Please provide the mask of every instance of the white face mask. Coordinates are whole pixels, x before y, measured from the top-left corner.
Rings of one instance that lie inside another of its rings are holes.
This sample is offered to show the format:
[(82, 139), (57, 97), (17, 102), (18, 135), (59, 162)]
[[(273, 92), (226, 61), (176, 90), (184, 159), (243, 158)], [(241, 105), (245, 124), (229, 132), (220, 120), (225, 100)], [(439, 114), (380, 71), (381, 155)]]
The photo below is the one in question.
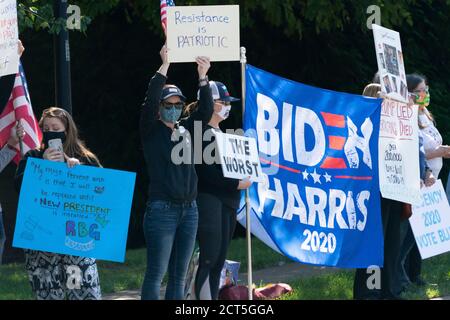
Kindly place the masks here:
[(220, 112), (216, 112), (217, 115), (223, 120), (227, 119), (229, 115), (231, 108), (231, 104), (230, 106), (222, 105), (222, 108)]

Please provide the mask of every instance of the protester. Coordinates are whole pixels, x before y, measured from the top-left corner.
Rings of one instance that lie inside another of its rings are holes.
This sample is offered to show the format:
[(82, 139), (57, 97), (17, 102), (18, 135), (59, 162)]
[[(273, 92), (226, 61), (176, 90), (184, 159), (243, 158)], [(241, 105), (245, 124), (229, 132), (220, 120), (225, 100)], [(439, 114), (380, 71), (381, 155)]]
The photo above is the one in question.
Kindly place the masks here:
[[(10, 163), (13, 158), (17, 155), (18, 145), (20, 141), (24, 137), (25, 133), (22, 125), (19, 122), (16, 127), (12, 129), (10, 137), (5, 145), (0, 150), (0, 174), (6, 166)], [(4, 249), (4, 245), (6, 241), (6, 235), (4, 226), (3, 221), (3, 216), (1, 204), (0, 205), (0, 266), (2, 263), (2, 257)]]
[[(33, 292), (39, 300), (101, 300), (101, 295), (100, 283), (95, 259), (37, 251), (25, 249), (26, 267)], [(99, 167), (100, 163), (98, 159), (85, 145), (79, 138), (77, 128), (70, 114), (63, 109), (52, 107), (43, 111), (39, 124), (43, 132), (43, 143), (39, 149), (29, 151), (20, 162), (16, 174), (16, 187), (20, 191), (26, 163), (28, 158), (34, 158), (64, 162), (71, 168), (77, 165), (86, 165)], [(54, 139), (61, 139), (64, 147), (62, 152), (49, 147), (49, 141)], [(76, 274), (81, 274), (80, 278), (75, 279), (76, 284), (72, 287), (68, 285), (67, 279), (72, 273), (74, 269)]]
[[(203, 130), (203, 157), (210, 156), (210, 159), (203, 159), (202, 164), (196, 166), (198, 177), (198, 195), (197, 199), (199, 214), (198, 235), (200, 253), (199, 260), (199, 265), (195, 280), (195, 294), (197, 299), (204, 300), (217, 300), (219, 295), (219, 288), (221, 272), (225, 262), (228, 248), (236, 227), (236, 211), (239, 205), (240, 197), (240, 190), (246, 189), (252, 184), (248, 179), (238, 180), (224, 177), (220, 163), (216, 162), (216, 148), (210, 148), (215, 142), (214, 132), (221, 132), (219, 125), (222, 121), (228, 118), (231, 108), (231, 103), (240, 100), (231, 96), (223, 83), (210, 80), (209, 84), (214, 102), (214, 112), (210, 120)], [(211, 153), (206, 152), (213, 149)]]
[[(10, 137), (7, 142), (0, 150), (0, 174), (6, 166), (10, 163), (17, 154), (17, 150), (20, 150), (19, 144), (20, 140), (24, 138), (25, 132), (21, 123), (19, 122), (11, 132)], [(15, 76), (14, 74), (9, 76), (4, 77), (0, 77), (0, 115), (2, 112), (4, 107), (7, 103), (12, 91)], [(6, 242), (6, 236), (3, 219), (3, 214), (1, 204), (0, 205), (0, 265), (2, 264), (2, 260), (5, 242)], [(18, 52), (20, 58), (25, 50), (25, 49), (20, 40), (18, 42)]]
[[(450, 147), (442, 144), (443, 140), (441, 135), (435, 125), (435, 121), (433, 115), (429, 112), (428, 108), (430, 100), (429, 88), (427, 84), (427, 80), (424, 76), (417, 74), (407, 75), (407, 83), (408, 91), (413, 94), (415, 104), (419, 105), (419, 134), (423, 142), (424, 150), (426, 157), (426, 163), (430, 170), (427, 173), (427, 180), (424, 185), (431, 186), (438, 177), (443, 164), (442, 158), (450, 158)], [(398, 271), (398, 291), (403, 292), (408, 286), (411, 283), (421, 286), (426, 284), (424, 280), (420, 277), (422, 261), (409, 221), (402, 222), (402, 245), (397, 265)]]
[[(381, 210), (384, 241), (384, 264), (381, 270), (381, 289), (369, 288), (368, 283), (369, 277), (373, 274), (364, 268), (357, 269), (355, 274), (353, 291), (354, 299), (400, 299), (394, 292), (396, 263), (400, 248), (399, 242), (400, 216), (403, 204), (401, 202), (381, 197)], [(371, 83), (364, 88), (363, 95), (370, 97), (379, 98), (382, 96), (380, 83)], [(378, 72), (374, 77), (374, 80), (379, 80)]]
[[(200, 92), (199, 107), (188, 119), (179, 120), (184, 108), (186, 99), (179, 88), (174, 85), (166, 85), (167, 75), (170, 64), (168, 60), (168, 48), (164, 45), (160, 52), (162, 65), (150, 81), (145, 102), (142, 108), (140, 123), (141, 136), (149, 178), (149, 190), (147, 207), (144, 219), (144, 233), (147, 245), (147, 268), (142, 289), (142, 300), (159, 300), (161, 282), (167, 269), (169, 274), (165, 298), (180, 300), (184, 298), (184, 291), (186, 275), (194, 247), (198, 221), (198, 211), (196, 202), (198, 177), (195, 170), (194, 157), (191, 138), (194, 127), (194, 121), (198, 120), (206, 123), (210, 120), (213, 112), (213, 103), (207, 77), (207, 73), (210, 67), (209, 57), (197, 57)], [(182, 150), (182, 156), (178, 149)]]
[(420, 133), (423, 137), (424, 148), (426, 155), (427, 163), (436, 179), (438, 178), (443, 164), (443, 158), (450, 158), (450, 146), (446, 145), (443, 145), (443, 140), (441, 135), (436, 127), (435, 119), (429, 110), (430, 98), (429, 88), (427, 84), (427, 80), (424, 76), (416, 74), (407, 75), (407, 84), (408, 88), (415, 96), (415, 103), (419, 105), (419, 123)]

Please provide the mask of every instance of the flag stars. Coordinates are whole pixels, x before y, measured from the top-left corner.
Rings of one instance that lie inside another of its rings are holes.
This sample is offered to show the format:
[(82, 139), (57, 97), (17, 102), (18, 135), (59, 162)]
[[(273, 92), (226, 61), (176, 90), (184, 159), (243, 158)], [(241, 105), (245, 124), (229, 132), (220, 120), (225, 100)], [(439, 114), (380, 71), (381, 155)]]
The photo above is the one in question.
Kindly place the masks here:
[(308, 180), (309, 173), (306, 171), (306, 169), (302, 172), (303, 178), (303, 180)]
[(325, 179), (326, 182), (331, 182), (331, 177), (326, 171), (325, 175), (323, 175)]
[(321, 183), (320, 179), (321, 175), (317, 174), (316, 169), (314, 169), (314, 172), (310, 174), (314, 181), (314, 185), (316, 183), (322, 184)]

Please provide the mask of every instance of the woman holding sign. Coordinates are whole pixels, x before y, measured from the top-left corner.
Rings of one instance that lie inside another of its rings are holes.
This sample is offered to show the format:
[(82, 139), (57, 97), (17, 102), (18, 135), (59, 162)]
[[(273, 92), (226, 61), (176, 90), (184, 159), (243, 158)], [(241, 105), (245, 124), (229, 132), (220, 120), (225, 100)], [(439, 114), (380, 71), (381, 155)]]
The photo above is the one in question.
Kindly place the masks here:
[[(195, 294), (197, 299), (204, 300), (218, 300), (221, 271), (225, 262), (228, 248), (236, 226), (236, 211), (239, 205), (240, 197), (240, 191), (248, 188), (252, 184), (248, 179), (238, 180), (224, 177), (220, 163), (215, 162), (216, 156), (213, 152), (218, 149), (210, 147), (215, 145), (214, 132), (221, 132), (219, 125), (222, 121), (228, 118), (231, 108), (231, 103), (240, 100), (231, 96), (223, 83), (210, 80), (209, 84), (214, 102), (214, 113), (204, 130), (204, 137), (202, 153), (204, 157), (210, 156), (210, 159), (203, 158), (202, 164), (196, 166), (199, 181), (198, 185), (199, 193), (197, 199), (199, 210), (199, 217), (198, 236), (200, 252), (198, 269), (195, 280)], [(210, 155), (207, 150), (211, 150)]]
[(169, 274), (165, 298), (179, 300), (184, 299), (184, 290), (187, 271), (194, 247), (198, 221), (198, 212), (196, 203), (198, 178), (195, 170), (193, 149), (191, 137), (194, 127), (194, 121), (199, 120), (201, 124), (209, 121), (213, 111), (213, 103), (207, 79), (207, 75), (210, 65), (209, 58), (203, 57), (197, 58), (200, 93), (199, 107), (197, 111), (190, 115), (189, 119), (180, 119), (184, 108), (186, 99), (179, 88), (174, 85), (166, 85), (167, 75), (170, 64), (168, 60), (168, 49), (164, 45), (160, 52), (162, 65), (150, 81), (146, 98), (141, 111), (140, 127), (142, 143), (149, 176), (149, 187), (148, 202), (144, 220), (144, 233), (147, 245), (147, 268), (142, 289), (142, 300), (158, 300), (160, 296), (160, 288), (163, 277), (167, 269)]
[[(101, 293), (98, 272), (95, 259), (51, 253), (25, 249), (26, 267), (32, 288), (38, 300), (101, 300)], [(78, 130), (70, 114), (63, 109), (52, 107), (43, 111), (39, 124), (43, 132), (43, 143), (39, 149), (29, 151), (20, 162), (16, 174), (16, 186), (19, 191), (28, 157), (55, 161), (66, 162), (68, 167), (73, 167), (80, 164), (100, 167), (100, 163), (98, 159), (84, 144), (78, 137)]]
[[(429, 169), (426, 174), (433, 176), (437, 179), (442, 168), (443, 162), (443, 158), (450, 158), (450, 147), (442, 144), (443, 140), (441, 135), (436, 127), (436, 123), (434, 117), (428, 109), (430, 102), (430, 95), (426, 77), (416, 74), (409, 74), (407, 78), (408, 91), (412, 93), (415, 104), (419, 106), (419, 136), (423, 141), (423, 145), (426, 157), (426, 162)], [(398, 264), (399, 290), (402, 291), (411, 283), (418, 285), (426, 285), (420, 276), (422, 261), (409, 221), (402, 222), (402, 229), (404, 237), (401, 245), (401, 249)], [(425, 181), (425, 185), (430, 187), (434, 182), (434, 178), (431, 184)]]

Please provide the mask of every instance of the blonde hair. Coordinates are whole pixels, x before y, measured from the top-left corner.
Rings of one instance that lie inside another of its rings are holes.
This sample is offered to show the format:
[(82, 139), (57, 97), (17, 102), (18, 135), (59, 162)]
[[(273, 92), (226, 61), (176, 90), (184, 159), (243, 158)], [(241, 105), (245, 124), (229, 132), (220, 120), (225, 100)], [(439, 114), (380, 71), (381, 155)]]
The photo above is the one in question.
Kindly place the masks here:
[(381, 85), (376, 83), (370, 83), (372, 84), (368, 84), (364, 89), (362, 95), (365, 96), (370, 97), (379, 98), (379, 94), (381, 90)]

